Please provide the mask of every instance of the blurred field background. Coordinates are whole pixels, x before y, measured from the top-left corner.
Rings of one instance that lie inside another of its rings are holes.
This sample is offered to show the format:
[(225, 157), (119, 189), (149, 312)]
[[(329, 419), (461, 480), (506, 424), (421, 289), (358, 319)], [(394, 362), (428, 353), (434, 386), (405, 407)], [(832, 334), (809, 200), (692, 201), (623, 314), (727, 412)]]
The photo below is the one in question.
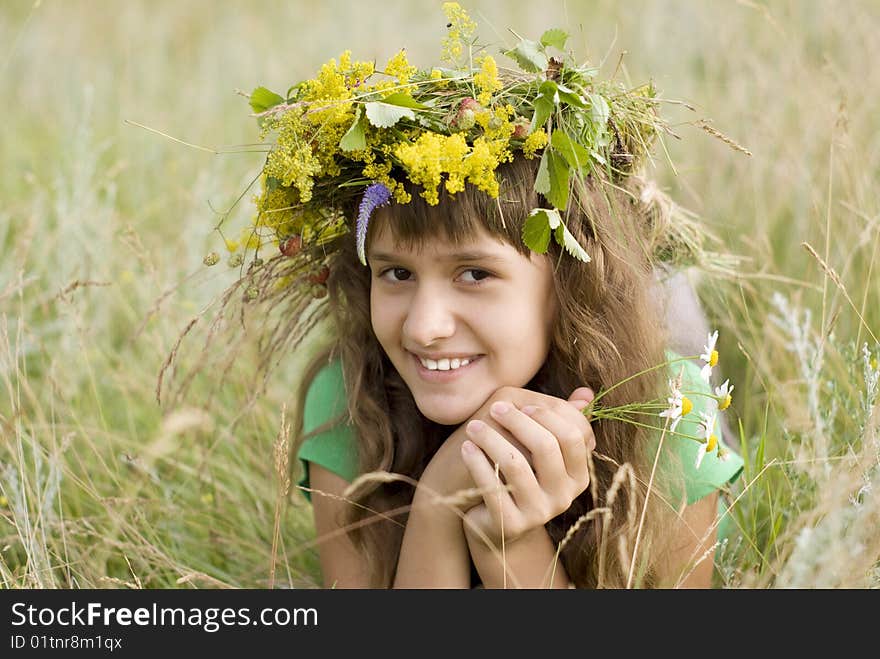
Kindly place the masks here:
[[(254, 143), (257, 129), (246, 100), (234, 92), (262, 85), (281, 92), (348, 48), (356, 59), (384, 61), (404, 45), (413, 64), (436, 64), (446, 23), (438, 2), (387, 0), (376, 2), (5, 0), (0, 4), (0, 73), (5, 99), (0, 144), (0, 569), (1, 587), (317, 587), (320, 581), (310, 509), (295, 488), (284, 503), (274, 457), (284, 404), (289, 404), (301, 355), (287, 356), (262, 397), (238, 419), (250, 392), (246, 352), (209, 405), (200, 404), (216, 372), (194, 382), (192, 399), (160, 407), (156, 400), (157, 375), (181, 331), (234, 277), (228, 266), (203, 267), (202, 256), (223, 246), (212, 226), (260, 169), (261, 152), (215, 153), (183, 145), (130, 122), (212, 149)], [(696, 110), (667, 106), (681, 140), (667, 140), (670, 159), (658, 158), (653, 174), (675, 199), (703, 215), (729, 251), (748, 257), (739, 281), (702, 280), (699, 289), (712, 327), (719, 328), (721, 367), (734, 384), (731, 445), (747, 456), (747, 469), (733, 510), (736, 537), (717, 551), (717, 585), (724, 587), (880, 587), (880, 413), (877, 402), (880, 136), (876, 100), (880, 94), (880, 5), (876, 2), (512, 1), (466, 3), (483, 41), (513, 46), (516, 33), (536, 39), (548, 27), (566, 28), (578, 59), (590, 59), (609, 76), (626, 50), (621, 71), (634, 85), (653, 79), (665, 98), (687, 100)], [(703, 118), (754, 154), (748, 157), (686, 122)], [(227, 221), (236, 228), (249, 220), (248, 196)], [(196, 341), (178, 355), (190, 367), (198, 358)]]

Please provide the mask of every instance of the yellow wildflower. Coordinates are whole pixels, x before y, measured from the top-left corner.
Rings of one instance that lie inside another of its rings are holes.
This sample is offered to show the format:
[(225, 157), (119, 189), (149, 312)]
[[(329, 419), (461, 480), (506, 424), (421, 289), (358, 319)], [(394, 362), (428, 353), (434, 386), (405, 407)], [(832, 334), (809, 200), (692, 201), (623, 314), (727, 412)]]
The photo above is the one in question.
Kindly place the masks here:
[(283, 235), (296, 232), (297, 217), (292, 209), (299, 203), (298, 192), (292, 188), (279, 186), (270, 189), (267, 180), (267, 176), (262, 176), (262, 193), (253, 199), (257, 209), (257, 214), (253, 221), (254, 227), (264, 227), (272, 229), (274, 233)]
[(447, 136), (432, 132), (423, 132), (414, 144), (402, 144), (397, 146), (394, 153), (407, 170), (409, 180), (423, 187), (422, 195), (430, 205), (436, 205), (439, 201), (438, 189), (443, 174), (454, 170), (460, 176), (461, 161), (468, 152), (468, 146), (462, 134)]
[(506, 141), (497, 140), (493, 141), (486, 140), (485, 137), (479, 137), (474, 142), (471, 154), (468, 159), (468, 181), (494, 198), (498, 198), (499, 190), (499, 185), (495, 175), (495, 171), (499, 163), (511, 159), (512, 155), (506, 148)]
[[(397, 78), (398, 84), (402, 86), (408, 85), (411, 77), (416, 73), (417, 69), (415, 66), (411, 66), (408, 62), (405, 49), (401, 49), (397, 54), (390, 59), (386, 65), (384, 72), (388, 76)], [(405, 89), (402, 91), (409, 93)]]
[(351, 67), (351, 51), (347, 50), (340, 55), (340, 63), (338, 67), (334, 57), (322, 65), (316, 78), (304, 81), (302, 99), (308, 101), (326, 101), (351, 98), (351, 93), (346, 84), (344, 72)]
[(474, 75), (474, 82), (476, 86), (480, 91), (476, 99), (483, 105), (489, 104), (493, 93), (500, 90), (503, 86), (498, 77), (498, 70), (497, 65), (493, 57), (487, 56), (477, 59), (477, 64), (481, 66), (480, 72)]
[(531, 159), (535, 157), (538, 150), (543, 148), (548, 144), (549, 140), (546, 132), (542, 129), (540, 129), (527, 136), (523, 144), (523, 153), (526, 158)]
[(229, 252), (235, 252), (239, 246), (239, 242), (228, 238), (224, 238), (225, 243), (226, 247)]
[(447, 2), (442, 5), (449, 24), (447, 36), (444, 38), (441, 59), (449, 62), (454, 63), (461, 57), (463, 50), (463, 44), (470, 41), (476, 29), (476, 25), (471, 19), (465, 10), (456, 2)]
[(301, 144), (289, 149), (275, 149), (269, 154), (265, 168), (266, 174), (279, 180), (282, 186), (293, 187), (298, 191), (300, 202), (306, 202), (311, 199), (315, 176), (321, 173), (321, 166), (308, 144)]

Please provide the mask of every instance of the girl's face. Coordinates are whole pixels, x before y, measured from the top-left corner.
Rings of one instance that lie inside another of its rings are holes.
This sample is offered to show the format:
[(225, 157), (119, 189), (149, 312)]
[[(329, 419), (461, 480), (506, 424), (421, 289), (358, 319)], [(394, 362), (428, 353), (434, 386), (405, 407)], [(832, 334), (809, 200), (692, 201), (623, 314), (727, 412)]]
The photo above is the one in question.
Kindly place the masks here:
[(547, 357), (556, 309), (550, 258), (531, 252), (529, 259), (481, 228), (477, 240), (457, 247), (448, 242), (433, 239), (419, 251), (395, 249), (393, 236), (380, 222), (367, 255), (371, 271), (371, 317), (373, 330), (392, 364), (408, 386), (422, 415), (441, 425), (459, 425), (469, 418), (501, 386), (523, 387), (535, 376)]

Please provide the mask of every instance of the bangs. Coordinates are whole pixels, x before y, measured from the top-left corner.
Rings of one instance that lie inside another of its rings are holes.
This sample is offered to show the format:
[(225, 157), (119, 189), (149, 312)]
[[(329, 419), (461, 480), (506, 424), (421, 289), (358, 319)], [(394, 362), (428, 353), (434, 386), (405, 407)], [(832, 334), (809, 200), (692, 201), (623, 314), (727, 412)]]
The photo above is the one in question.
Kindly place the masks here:
[(482, 230), (512, 246), (522, 255), (529, 256), (530, 250), (522, 241), (522, 227), (531, 210), (539, 205), (539, 198), (533, 184), (538, 162), (517, 158), (511, 163), (506, 163), (498, 168), (499, 195), (496, 199), (468, 183), (462, 191), (450, 196), (441, 184), (438, 205), (429, 205), (421, 195), (422, 188), (406, 180), (405, 187), (412, 197), (408, 204), (393, 203), (377, 210), (371, 220), (366, 243), (369, 248), (373, 237), (386, 227), (391, 229), (395, 247), (399, 249), (420, 250), (432, 241), (442, 240), (458, 246), (474, 241)]

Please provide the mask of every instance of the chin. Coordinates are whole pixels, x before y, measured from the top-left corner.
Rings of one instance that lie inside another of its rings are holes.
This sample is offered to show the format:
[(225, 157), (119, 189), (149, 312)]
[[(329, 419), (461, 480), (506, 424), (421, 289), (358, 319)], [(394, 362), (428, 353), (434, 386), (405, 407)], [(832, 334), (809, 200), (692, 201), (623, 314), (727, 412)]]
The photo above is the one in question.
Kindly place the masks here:
[(425, 408), (416, 399), (416, 404), (420, 412), (427, 418), (435, 423), (446, 426), (458, 426), (467, 421), (480, 406), (465, 410), (455, 410), (431, 408)]

